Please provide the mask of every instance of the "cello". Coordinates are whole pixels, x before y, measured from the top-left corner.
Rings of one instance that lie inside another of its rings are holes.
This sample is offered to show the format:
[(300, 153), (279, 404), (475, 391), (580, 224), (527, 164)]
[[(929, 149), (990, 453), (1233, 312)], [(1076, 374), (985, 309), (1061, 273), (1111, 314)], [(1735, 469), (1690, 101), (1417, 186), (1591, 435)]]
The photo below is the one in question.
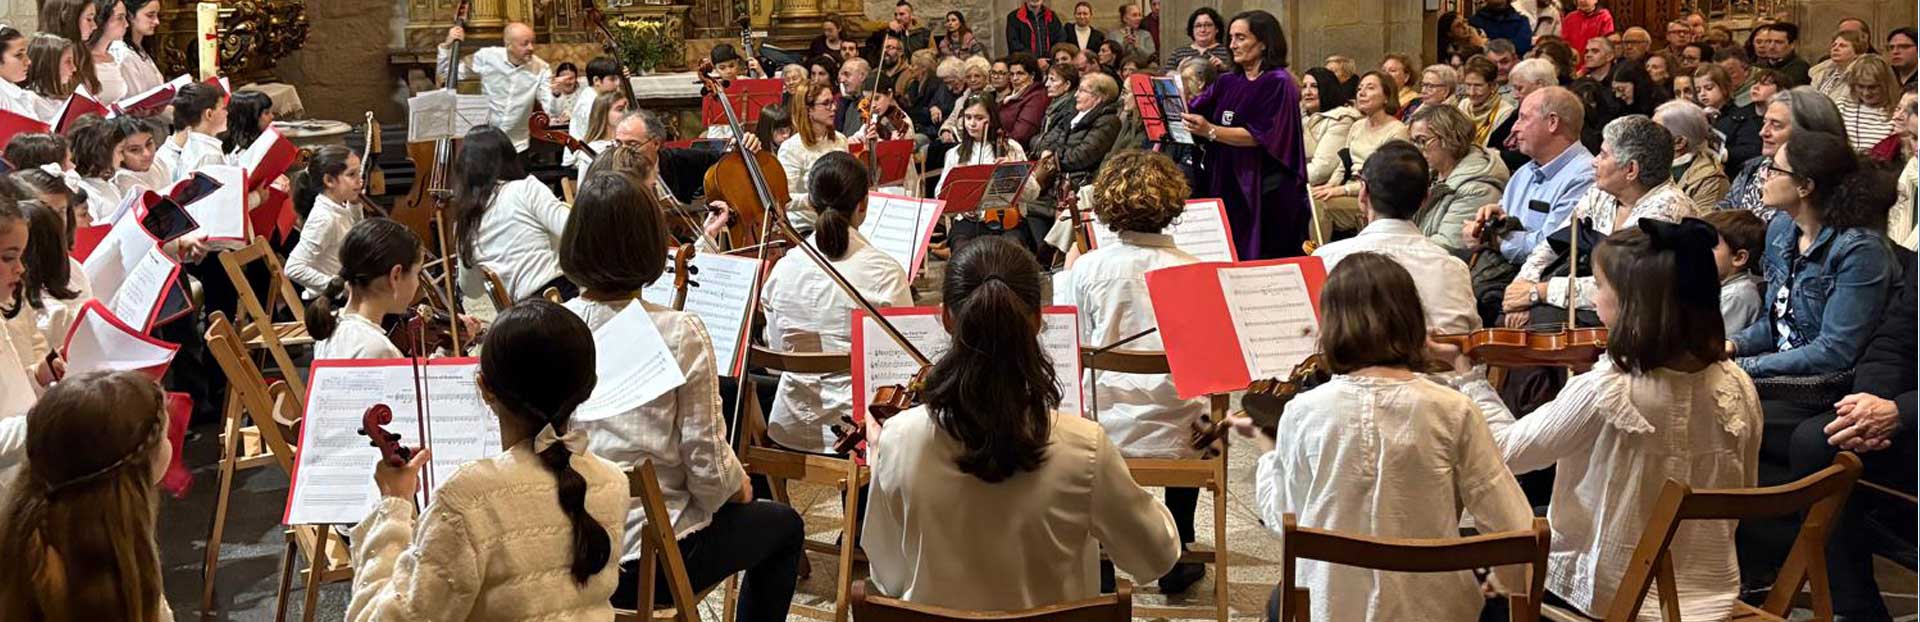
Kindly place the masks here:
[(726, 83), (711, 75), (713, 65), (711, 60), (703, 60), (696, 72), (710, 93), (721, 103), (736, 139), (731, 150), (706, 171), (703, 181), (706, 197), (713, 202), (723, 202), (732, 210), (720, 246), (726, 248), (760, 245), (765, 241), (765, 222), (771, 210), (787, 204), (791, 198), (784, 167), (770, 150), (775, 145), (763, 145), (760, 150), (750, 152), (742, 148), (740, 138), (746, 134), (724, 90)]

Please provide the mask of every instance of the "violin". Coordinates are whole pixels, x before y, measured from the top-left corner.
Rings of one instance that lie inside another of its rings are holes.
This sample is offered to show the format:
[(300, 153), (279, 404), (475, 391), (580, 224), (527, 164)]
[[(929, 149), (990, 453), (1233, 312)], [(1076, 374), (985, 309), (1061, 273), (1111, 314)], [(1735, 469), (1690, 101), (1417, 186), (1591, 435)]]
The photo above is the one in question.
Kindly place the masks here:
[[(1058, 200), (1058, 209), (1064, 209), (1069, 213), (1072, 227), (1072, 246), (1083, 253), (1087, 251), (1089, 246), (1087, 222), (1079, 206), (1079, 194), (1069, 179), (1063, 175), (1057, 180), (1056, 193)], [(1057, 157), (1050, 154), (1042, 166), (1057, 165)]]
[(674, 294), (671, 304), (671, 308), (677, 311), (684, 310), (688, 288), (696, 284), (691, 282), (690, 277), (697, 269), (689, 264), (696, 250), (693, 244), (681, 244), (674, 248), (672, 259), (672, 265), (668, 268), (673, 275)]
[(713, 64), (709, 59), (702, 61), (696, 72), (706, 91), (714, 96), (720, 103), (736, 139), (734, 148), (707, 170), (703, 182), (707, 197), (714, 201), (724, 201), (732, 210), (725, 233), (727, 246), (744, 246), (760, 244), (767, 215), (770, 209), (785, 205), (791, 199), (784, 170), (777, 157), (765, 147), (751, 153), (739, 147), (738, 138), (746, 135), (725, 93), (725, 83), (712, 74)]
[(363, 414), (362, 425), (358, 433), (369, 438), (370, 445), (379, 449), (382, 455), (382, 461), (393, 467), (404, 467), (412, 458), (415, 453), (414, 449), (399, 444), (400, 434), (386, 430), (383, 426), (391, 423), (393, 419), (393, 411), (387, 404), (379, 403), (368, 408)]
[[(453, 338), (456, 321), (450, 314), (424, 305), (416, 308), (404, 319), (388, 330), (388, 338), (406, 357), (413, 358), (427, 357), (441, 350), (460, 353)], [(468, 335), (472, 339), (478, 339), (480, 335)]]
[(1588, 369), (1604, 354), (1609, 334), (1607, 328), (1576, 328), (1564, 327), (1558, 330), (1538, 330), (1503, 328), (1480, 329), (1469, 333), (1432, 336), (1433, 340), (1462, 348), (1464, 354), (1477, 362), (1500, 367), (1530, 367), (1534, 366), (1567, 367), (1579, 372)]
[(596, 150), (566, 131), (553, 129), (551, 116), (536, 102), (528, 119), (529, 134), (532, 139), (557, 144), (585, 156), (590, 159), (599, 156)]
[[(1285, 379), (1260, 379), (1250, 383), (1242, 400), (1242, 413), (1246, 415), (1270, 438), (1276, 437), (1278, 424), (1285, 407), (1296, 395), (1330, 381), (1332, 375), (1321, 353), (1313, 353), (1293, 368)], [(1220, 442), (1232, 427), (1230, 420), (1208, 421), (1201, 419), (1193, 423), (1192, 448), (1203, 451), (1205, 458), (1218, 455)]]
[[(921, 395), (929, 368), (923, 366), (905, 385), (885, 385), (877, 388), (868, 405), (868, 416), (879, 425), (901, 412), (915, 407), (923, 403)], [(836, 453), (865, 456), (862, 446), (868, 439), (864, 426), (859, 425), (850, 417), (841, 417), (847, 427), (834, 429), (837, 438), (832, 448)]]

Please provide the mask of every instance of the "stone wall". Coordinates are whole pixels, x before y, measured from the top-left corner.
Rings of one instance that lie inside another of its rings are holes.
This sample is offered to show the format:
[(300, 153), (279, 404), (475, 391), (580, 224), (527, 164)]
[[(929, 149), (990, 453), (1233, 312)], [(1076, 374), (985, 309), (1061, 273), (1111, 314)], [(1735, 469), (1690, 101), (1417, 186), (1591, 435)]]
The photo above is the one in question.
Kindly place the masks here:
[(296, 86), (308, 117), (358, 123), (369, 109), (383, 122), (403, 121), (404, 90), (399, 76), (388, 68), (389, 45), (398, 38), (397, 24), (405, 24), (405, 4), (389, 0), (309, 0), (305, 3), (311, 29), (305, 48), (283, 59), (275, 70), (280, 80)]
[(17, 29), (30, 32), (37, 30), (38, 18), (38, 2), (34, 0), (0, 0), (0, 24), (11, 25)]
[[(969, 25), (996, 56), (1005, 53), (1003, 38), (1007, 15), (1021, 4), (1021, 0), (994, 0), (987, 2), (976, 0), (917, 0), (912, 3), (917, 17), (927, 23), (934, 36), (944, 34), (944, 20), (947, 12), (957, 10), (966, 16)], [(1125, 0), (1089, 0), (1093, 8), (1093, 27), (1103, 30), (1119, 27), (1118, 8)], [(890, 19), (897, 0), (865, 0), (865, 19), (877, 22)], [(1075, 0), (1048, 0), (1048, 5), (1061, 14), (1062, 19), (1071, 24)], [(1182, 32), (1183, 26), (1173, 32)]]

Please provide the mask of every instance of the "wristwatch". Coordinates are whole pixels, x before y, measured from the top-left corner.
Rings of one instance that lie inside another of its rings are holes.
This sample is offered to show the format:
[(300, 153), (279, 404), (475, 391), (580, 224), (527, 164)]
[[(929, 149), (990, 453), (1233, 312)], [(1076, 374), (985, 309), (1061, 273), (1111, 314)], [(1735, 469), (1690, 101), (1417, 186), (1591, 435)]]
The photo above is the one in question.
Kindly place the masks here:
[(1541, 302), (1541, 296), (1539, 292), (1539, 288), (1536, 286), (1531, 286), (1528, 290), (1528, 294), (1529, 304), (1536, 305)]

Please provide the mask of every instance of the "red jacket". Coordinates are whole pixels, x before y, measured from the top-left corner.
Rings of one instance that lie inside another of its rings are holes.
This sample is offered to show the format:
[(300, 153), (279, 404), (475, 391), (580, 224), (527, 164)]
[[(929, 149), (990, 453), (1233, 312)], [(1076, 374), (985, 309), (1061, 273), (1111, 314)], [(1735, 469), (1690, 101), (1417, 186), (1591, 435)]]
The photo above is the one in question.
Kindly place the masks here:
[(1022, 144), (1023, 147), (1030, 146), (1034, 138), (1039, 135), (1044, 125), (1046, 111), (1050, 101), (1042, 84), (1036, 81), (1024, 91), (1013, 98), (1002, 103), (999, 112), (1001, 125), (1008, 137)]
[(1597, 36), (1602, 37), (1615, 32), (1615, 24), (1610, 11), (1604, 8), (1600, 8), (1589, 14), (1576, 10), (1569, 11), (1564, 15), (1560, 34), (1572, 48), (1578, 60), (1577, 68), (1584, 68), (1585, 45), (1589, 39)]

